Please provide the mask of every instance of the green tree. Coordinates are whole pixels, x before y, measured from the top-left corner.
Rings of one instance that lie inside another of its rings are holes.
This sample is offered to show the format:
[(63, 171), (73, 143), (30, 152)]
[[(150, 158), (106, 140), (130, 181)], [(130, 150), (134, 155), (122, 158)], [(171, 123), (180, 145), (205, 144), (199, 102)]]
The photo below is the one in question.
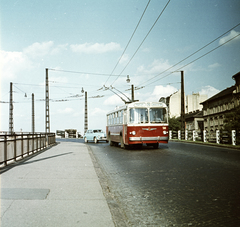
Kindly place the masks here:
[(180, 117), (172, 117), (174, 118), (169, 118), (169, 130), (176, 131), (180, 130), (181, 128), (181, 124)]
[(225, 114), (225, 118), (224, 121), (225, 125), (224, 126), (224, 130), (228, 131), (235, 130), (238, 132), (240, 131), (240, 106), (236, 108), (235, 108), (229, 112)]
[(228, 132), (229, 139), (230, 137), (231, 139), (231, 132), (232, 130), (236, 130), (236, 141), (238, 145), (240, 142), (240, 106), (236, 108), (235, 108), (229, 112), (225, 114), (224, 125), (224, 130)]

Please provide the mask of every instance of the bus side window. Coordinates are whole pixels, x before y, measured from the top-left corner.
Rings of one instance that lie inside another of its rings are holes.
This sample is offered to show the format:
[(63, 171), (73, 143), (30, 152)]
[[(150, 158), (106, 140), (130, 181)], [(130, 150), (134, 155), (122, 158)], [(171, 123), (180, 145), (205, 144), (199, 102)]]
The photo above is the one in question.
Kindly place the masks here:
[(124, 110), (120, 111), (120, 124), (124, 123), (123, 122), (123, 111)]
[(130, 114), (129, 118), (131, 119), (129, 119), (131, 124), (132, 123), (134, 122), (134, 109), (130, 109)]
[(127, 110), (124, 110), (123, 113), (123, 123), (127, 123)]
[(110, 122), (111, 120), (111, 125), (113, 125), (113, 115), (111, 113), (110, 119), (111, 117)]
[(121, 123), (120, 122), (120, 112), (117, 112), (117, 124)]

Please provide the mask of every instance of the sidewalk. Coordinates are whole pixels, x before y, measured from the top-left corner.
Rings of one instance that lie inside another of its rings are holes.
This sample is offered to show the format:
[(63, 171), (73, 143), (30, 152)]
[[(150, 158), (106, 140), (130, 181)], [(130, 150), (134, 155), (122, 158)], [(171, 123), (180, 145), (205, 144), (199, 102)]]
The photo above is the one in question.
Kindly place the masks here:
[(76, 226), (91, 227), (114, 227), (114, 225), (108, 205), (104, 196), (88, 150), (85, 144), (69, 142), (61, 142), (61, 143), (47, 150), (24, 162), (22, 162), (5, 172), (1, 173), (1, 227), (30, 227), (34, 226), (39, 227), (57, 227), (66, 226), (72, 227)]

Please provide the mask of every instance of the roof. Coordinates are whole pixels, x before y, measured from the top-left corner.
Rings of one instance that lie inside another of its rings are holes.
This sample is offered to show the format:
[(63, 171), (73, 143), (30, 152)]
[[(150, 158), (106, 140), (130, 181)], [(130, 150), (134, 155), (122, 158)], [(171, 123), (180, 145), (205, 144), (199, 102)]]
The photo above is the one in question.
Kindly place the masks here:
[(235, 89), (235, 85), (233, 86), (232, 86), (223, 90), (210, 98), (199, 104), (203, 104), (208, 102), (211, 101), (218, 99), (219, 99), (226, 96), (231, 95), (236, 88)]
[(234, 79), (235, 79), (240, 76), (240, 72), (237, 73), (231, 77)]
[(196, 111), (190, 112), (185, 114), (185, 119), (196, 118), (202, 118), (203, 116), (203, 111), (197, 110)]

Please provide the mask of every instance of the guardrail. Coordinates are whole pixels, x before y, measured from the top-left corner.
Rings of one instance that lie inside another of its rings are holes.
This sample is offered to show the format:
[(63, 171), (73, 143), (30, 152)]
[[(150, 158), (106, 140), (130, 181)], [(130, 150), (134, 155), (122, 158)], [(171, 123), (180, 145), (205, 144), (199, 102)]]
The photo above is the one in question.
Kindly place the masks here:
[(199, 141), (212, 143), (223, 144), (240, 145), (240, 132), (233, 130), (231, 132), (225, 131), (216, 130), (215, 132), (209, 132), (205, 130), (201, 131), (194, 130), (190, 130), (180, 131), (182, 130), (176, 131), (171, 131), (170, 129), (169, 134), (169, 139), (187, 140), (194, 141)]
[(40, 151), (49, 146), (55, 144), (55, 133), (33, 133), (35, 134), (27, 133), (16, 133), (12, 134), (2, 133), (4, 134), (0, 134), (0, 167), (6, 166), (11, 163), (18, 160), (22, 159), (28, 156)]

